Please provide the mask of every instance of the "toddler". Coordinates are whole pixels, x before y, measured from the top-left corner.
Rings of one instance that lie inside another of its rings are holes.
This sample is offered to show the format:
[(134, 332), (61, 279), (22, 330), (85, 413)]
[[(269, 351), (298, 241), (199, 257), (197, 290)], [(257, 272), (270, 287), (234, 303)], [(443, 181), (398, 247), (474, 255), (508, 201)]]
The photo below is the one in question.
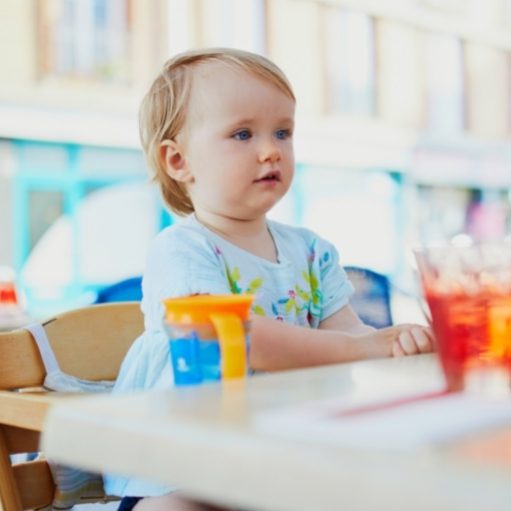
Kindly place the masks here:
[[(185, 219), (159, 233), (150, 248), (143, 283), (142, 307), (145, 317), (145, 332), (134, 344), (124, 361), (115, 391), (171, 387), (172, 379), (167, 340), (162, 325), (164, 298), (200, 294), (254, 293), (256, 297), (252, 310), (250, 365), (253, 370), (269, 371), (431, 351), (432, 339), (429, 329), (416, 325), (403, 325), (377, 330), (362, 323), (349, 304), (353, 288), (339, 262), (338, 254), (333, 245), (307, 229), (288, 226), (267, 219), (266, 214), (287, 192), (293, 179), (294, 167), (293, 142), (295, 99), (291, 86), (280, 69), (264, 57), (235, 49), (208, 49), (183, 53), (168, 61), (143, 100), (140, 111), (140, 133), (144, 150), (167, 205)], [(208, 508), (182, 499), (171, 488), (109, 476), (106, 487), (110, 493), (127, 497), (122, 502), (123, 509), (204, 509)]]

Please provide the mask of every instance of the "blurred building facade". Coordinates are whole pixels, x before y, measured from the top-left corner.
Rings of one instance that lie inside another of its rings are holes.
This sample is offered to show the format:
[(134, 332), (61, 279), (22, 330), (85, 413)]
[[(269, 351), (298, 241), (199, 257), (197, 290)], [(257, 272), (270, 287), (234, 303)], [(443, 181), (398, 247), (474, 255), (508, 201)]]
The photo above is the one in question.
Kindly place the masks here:
[[(204, 46), (232, 46), (267, 55), (286, 71), (298, 97), (298, 122), (296, 134), (297, 178), (289, 198), (274, 212), (277, 218), (311, 227), (337, 244), (345, 263), (369, 266), (391, 275), (401, 274), (406, 245), (464, 231), (479, 237), (502, 236), (510, 229), (511, 143), (511, 0), (208, 0), (3, 0), (0, 4), (0, 200), (0, 263), (12, 264), (21, 274), (40, 240), (63, 214), (67, 219), (68, 252), (68, 277), (59, 280), (71, 294), (105, 283), (109, 277), (86, 270), (83, 242), (84, 202), (108, 187), (149, 181), (138, 142), (136, 114), (140, 98), (161, 65), (169, 56), (185, 49)], [(130, 242), (138, 248), (145, 246), (132, 228), (111, 221), (112, 235), (100, 237), (105, 262), (109, 257), (108, 239), (126, 238), (126, 258), (138, 261), (134, 264), (115, 263), (110, 279), (115, 280), (143, 267), (143, 250), (130, 249)], [(143, 213), (154, 232), (172, 220), (156, 206)], [(126, 223), (134, 226), (134, 216), (143, 214), (121, 200), (114, 206)], [(107, 223), (97, 229), (104, 235)], [(42, 260), (51, 265), (52, 255)]]

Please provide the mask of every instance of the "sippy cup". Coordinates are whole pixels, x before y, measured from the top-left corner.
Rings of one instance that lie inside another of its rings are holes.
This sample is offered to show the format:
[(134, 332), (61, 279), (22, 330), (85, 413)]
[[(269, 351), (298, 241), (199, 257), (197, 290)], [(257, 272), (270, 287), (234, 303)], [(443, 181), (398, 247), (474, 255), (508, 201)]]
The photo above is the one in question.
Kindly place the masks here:
[(249, 315), (254, 296), (246, 294), (231, 295), (198, 295), (181, 298), (164, 299), (165, 313), (164, 325), (169, 338), (170, 356), (174, 377), (174, 383), (179, 386), (226, 379), (241, 378), (247, 374), (247, 364), (249, 340)]

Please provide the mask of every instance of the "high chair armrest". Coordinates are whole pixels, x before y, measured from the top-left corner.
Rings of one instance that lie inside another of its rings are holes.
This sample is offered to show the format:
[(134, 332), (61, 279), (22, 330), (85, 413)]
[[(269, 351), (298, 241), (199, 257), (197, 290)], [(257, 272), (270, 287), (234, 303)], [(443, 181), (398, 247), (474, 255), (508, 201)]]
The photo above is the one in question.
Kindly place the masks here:
[(36, 431), (42, 431), (45, 417), (50, 405), (58, 399), (54, 394), (46, 393), (28, 394), (9, 391), (0, 391), (0, 424), (9, 425)]

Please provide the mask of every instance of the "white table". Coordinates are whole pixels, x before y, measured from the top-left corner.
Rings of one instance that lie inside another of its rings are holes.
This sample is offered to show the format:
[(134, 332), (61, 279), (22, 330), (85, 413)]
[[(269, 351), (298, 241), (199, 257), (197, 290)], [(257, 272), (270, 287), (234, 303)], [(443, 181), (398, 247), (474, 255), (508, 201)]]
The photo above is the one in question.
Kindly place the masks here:
[(117, 472), (160, 482), (177, 484), (190, 494), (210, 501), (254, 510), (297, 511), (377, 510), (452, 511), (509, 510), (511, 506), (511, 426), (445, 447), (431, 446), (401, 453), (369, 450), (332, 445), (313, 438), (308, 441), (274, 435), (257, 427), (256, 420), (264, 412), (332, 398), (349, 398), (355, 401), (369, 395), (376, 397), (406, 389), (421, 392), (442, 380), (434, 354), (398, 359), (388, 359), (263, 375), (229, 385), (209, 385), (127, 395), (68, 399), (52, 407), (45, 426), (42, 447), (49, 458), (95, 470)]

